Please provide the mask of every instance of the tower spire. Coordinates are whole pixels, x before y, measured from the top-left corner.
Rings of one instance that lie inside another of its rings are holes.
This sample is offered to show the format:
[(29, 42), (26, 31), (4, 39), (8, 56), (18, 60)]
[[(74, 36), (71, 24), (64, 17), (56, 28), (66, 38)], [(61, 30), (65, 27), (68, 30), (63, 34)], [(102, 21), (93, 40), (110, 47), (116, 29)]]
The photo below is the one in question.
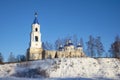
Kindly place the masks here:
[(36, 18), (38, 15), (36, 11), (34, 15), (35, 15)]
[(38, 15), (36, 11), (34, 15), (35, 17), (35, 18), (33, 22), (33, 24), (39, 24), (37, 17), (38, 17)]

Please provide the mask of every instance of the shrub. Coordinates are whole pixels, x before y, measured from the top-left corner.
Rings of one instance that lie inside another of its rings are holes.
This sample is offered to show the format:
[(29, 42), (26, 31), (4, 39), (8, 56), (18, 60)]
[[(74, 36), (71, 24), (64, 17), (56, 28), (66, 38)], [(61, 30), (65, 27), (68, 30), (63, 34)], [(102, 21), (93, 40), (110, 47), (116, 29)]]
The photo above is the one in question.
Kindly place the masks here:
[(48, 72), (47, 74), (46, 70), (42, 70), (41, 68), (37, 68), (35, 69), (26, 69), (22, 71), (18, 71), (14, 74), (11, 76), (19, 77), (23, 77), (32, 78), (36, 78), (45, 77), (49, 77)]
[(29, 62), (20, 62), (22, 63), (18, 63), (17, 66), (20, 67), (30, 67), (31, 65), (31, 63)]

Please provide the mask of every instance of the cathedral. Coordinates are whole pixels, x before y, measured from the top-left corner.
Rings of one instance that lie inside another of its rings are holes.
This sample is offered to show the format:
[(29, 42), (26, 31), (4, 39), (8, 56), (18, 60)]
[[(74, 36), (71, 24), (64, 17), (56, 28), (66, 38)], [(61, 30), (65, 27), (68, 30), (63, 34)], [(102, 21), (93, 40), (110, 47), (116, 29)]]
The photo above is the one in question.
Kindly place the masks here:
[(57, 51), (53, 50), (44, 50), (42, 47), (41, 35), (40, 28), (41, 27), (38, 21), (38, 16), (36, 12), (35, 14), (35, 18), (32, 24), (32, 29), (30, 35), (30, 40), (29, 49), (28, 47), (27, 52), (26, 57), (27, 55), (27, 60), (36, 60), (40, 59), (53, 58), (64, 58), (79, 57), (84, 57), (85, 55), (83, 51), (83, 49), (81, 45), (80, 44), (79, 42), (78, 45), (75, 47), (72, 42), (71, 40), (66, 41), (66, 44), (64, 46), (60, 45), (58, 50)]

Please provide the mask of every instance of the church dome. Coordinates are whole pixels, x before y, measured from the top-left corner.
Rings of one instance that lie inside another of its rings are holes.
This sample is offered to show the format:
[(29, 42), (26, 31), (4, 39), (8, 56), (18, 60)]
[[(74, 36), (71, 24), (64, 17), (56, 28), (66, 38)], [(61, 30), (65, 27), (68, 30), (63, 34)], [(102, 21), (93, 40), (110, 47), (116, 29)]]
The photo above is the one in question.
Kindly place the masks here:
[(78, 47), (82, 47), (82, 46), (79, 42), (77, 46)]
[(65, 42), (67, 43), (63, 46), (73, 46), (73, 44), (71, 40), (69, 40)]
[(60, 45), (59, 48), (60, 52), (61, 51), (64, 49), (62, 45)]
[(33, 22), (33, 24), (39, 24), (37, 17), (38, 15), (39, 14), (35, 13), (35, 18)]
[(68, 46), (73, 46), (73, 44), (71, 40), (68, 40)]
[(68, 46), (74, 45), (73, 44), (73, 43), (69, 43)]

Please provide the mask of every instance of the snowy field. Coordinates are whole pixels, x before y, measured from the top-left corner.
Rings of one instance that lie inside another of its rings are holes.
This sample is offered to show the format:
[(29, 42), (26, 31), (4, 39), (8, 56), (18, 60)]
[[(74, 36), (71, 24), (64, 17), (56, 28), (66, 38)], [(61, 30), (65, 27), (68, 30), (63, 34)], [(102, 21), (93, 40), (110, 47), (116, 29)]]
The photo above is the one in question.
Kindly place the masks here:
[(113, 58), (100, 58), (96, 59), (92, 58), (87, 58), (88, 57), (84, 58), (69, 58), (53, 59), (49, 59), (34, 61), (18, 63), (10, 64), (0, 65), (0, 80), (44, 80), (42, 79), (47, 80), (97, 80), (95, 79), (104, 80), (120, 80), (120, 60)]

